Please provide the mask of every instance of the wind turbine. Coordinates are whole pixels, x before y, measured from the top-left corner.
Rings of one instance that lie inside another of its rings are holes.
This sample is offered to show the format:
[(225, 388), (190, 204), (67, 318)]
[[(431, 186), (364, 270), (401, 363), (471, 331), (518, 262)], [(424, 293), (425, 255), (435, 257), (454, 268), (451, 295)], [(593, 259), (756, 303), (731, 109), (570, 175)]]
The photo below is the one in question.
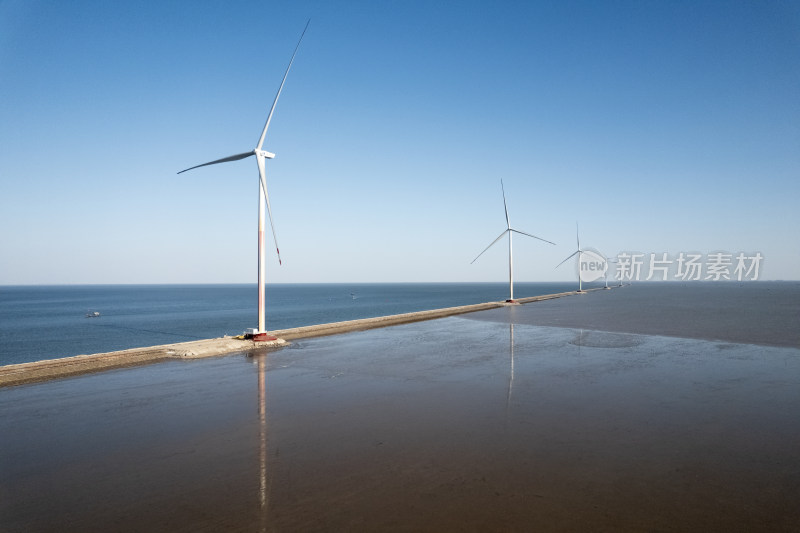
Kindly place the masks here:
[[(576, 221), (576, 230), (577, 250), (570, 255), (554, 268), (557, 268), (576, 255), (578, 255), (579, 267), (580, 267), (580, 258), (581, 260), (580, 254), (584, 253), (585, 251), (581, 249), (580, 245), (579, 236), (578, 224)], [(580, 273), (580, 268), (579, 269), (579, 293), (582, 292), (582, 281)]]
[[(608, 269), (604, 274), (604, 280), (605, 286), (604, 284), (604, 289), (610, 289), (610, 288), (607, 281), (608, 275)], [(606, 257), (606, 262), (609, 263), (614, 263), (612, 264), (618, 263), (618, 261), (610, 257)]]
[(513, 267), (512, 244), (512, 234), (515, 232), (555, 245), (555, 243), (521, 231), (512, 228), (510, 224), (504, 191), (503, 183), (501, 178), (501, 188), (503, 195), (505, 214), (507, 225), (507, 229), (502, 232), (498, 238), (497, 238), (473, 260), (470, 264), (474, 263), (479, 257), (507, 234), (509, 238), (509, 276), (510, 296), (507, 302), (512, 303), (514, 302), (513, 286)]
[(264, 306), (265, 284), (265, 247), (264, 230), (265, 208), (268, 214), (279, 263), (282, 264), (273, 221), (265, 176), (265, 160), (274, 158), (275, 154), (262, 149), (275, 108), (292, 64), (303, 37), (310, 23), (309, 19), (297, 43), (275, 97), (256, 147), (250, 151), (230, 156), (188, 168), (177, 173), (178, 174), (202, 167), (222, 163), (236, 161), (250, 157), (255, 155), (258, 168), (259, 176), (258, 236), (258, 330), (249, 330), (248, 334), (256, 341), (275, 340), (275, 337), (269, 335), (265, 329), (265, 310)]

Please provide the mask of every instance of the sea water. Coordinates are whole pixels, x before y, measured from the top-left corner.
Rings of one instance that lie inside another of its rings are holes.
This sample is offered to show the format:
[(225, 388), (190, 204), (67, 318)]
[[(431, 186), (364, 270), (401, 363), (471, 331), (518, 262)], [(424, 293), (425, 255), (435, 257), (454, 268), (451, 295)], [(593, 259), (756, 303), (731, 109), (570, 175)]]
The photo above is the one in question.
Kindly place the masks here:
[[(241, 334), (245, 329), (257, 326), (255, 285), (96, 285), (74, 286), (0, 286), (0, 365), (33, 361)], [(390, 284), (280, 284), (267, 286), (266, 303), (266, 328), (273, 330), (503, 300), (508, 297), (508, 285), (504, 283), (394, 283)], [(533, 283), (517, 282), (514, 295), (518, 298), (576, 290), (576, 283)], [(100, 317), (88, 318), (86, 314), (100, 312)]]

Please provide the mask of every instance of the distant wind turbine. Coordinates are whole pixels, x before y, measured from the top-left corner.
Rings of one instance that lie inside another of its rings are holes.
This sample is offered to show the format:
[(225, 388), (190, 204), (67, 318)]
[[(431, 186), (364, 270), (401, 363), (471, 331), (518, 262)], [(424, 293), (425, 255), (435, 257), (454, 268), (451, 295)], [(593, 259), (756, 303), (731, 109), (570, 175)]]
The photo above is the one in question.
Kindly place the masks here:
[[(570, 255), (555, 267), (557, 268), (576, 255), (578, 255), (579, 267), (580, 265), (580, 258), (581, 260), (580, 254), (586, 253), (584, 249), (583, 251), (580, 246), (579, 235), (578, 223), (576, 221), (576, 230), (577, 250)], [(579, 292), (583, 292), (582, 289), (582, 282), (580, 274), (580, 268), (579, 271)]]
[[(604, 289), (611, 289), (608, 285), (608, 270), (607, 268), (605, 273), (604, 271)], [(618, 263), (618, 260), (615, 259), (611, 257), (606, 257), (606, 262), (611, 264)]]
[(280, 254), (272, 216), (265, 176), (265, 160), (274, 158), (275, 154), (262, 149), (271, 120), (278, 100), (300, 44), (310, 22), (309, 18), (295, 48), (275, 97), (256, 147), (252, 150), (188, 168), (177, 173), (178, 174), (202, 167), (222, 163), (236, 161), (250, 157), (255, 155), (258, 168), (259, 176), (258, 249), (258, 329), (252, 333), (253, 339), (259, 341), (276, 339), (268, 335), (265, 329), (265, 308), (264, 304), (265, 288), (265, 247), (264, 230), (265, 206), (268, 214), (279, 262), (281, 264)]
[(503, 183), (501, 178), (501, 188), (503, 195), (505, 214), (507, 225), (507, 229), (502, 232), (499, 237), (495, 239), (492, 243), (477, 256), (471, 263), (472, 264), (484, 253), (507, 234), (508, 234), (509, 247), (509, 278), (510, 296), (508, 302), (514, 303), (513, 282), (513, 266), (512, 243), (512, 234), (515, 232), (524, 235), (555, 245), (555, 243), (538, 237), (534, 235), (517, 230), (512, 228), (510, 224)]

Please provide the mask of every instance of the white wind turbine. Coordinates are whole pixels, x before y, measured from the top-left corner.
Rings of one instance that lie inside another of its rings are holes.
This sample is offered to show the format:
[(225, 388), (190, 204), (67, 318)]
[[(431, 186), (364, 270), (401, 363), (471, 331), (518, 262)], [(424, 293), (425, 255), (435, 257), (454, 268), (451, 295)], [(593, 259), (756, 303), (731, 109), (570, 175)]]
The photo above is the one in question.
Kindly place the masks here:
[(474, 263), (479, 257), (507, 234), (509, 238), (509, 276), (510, 296), (508, 302), (514, 303), (513, 284), (513, 266), (512, 243), (512, 234), (515, 232), (555, 245), (555, 243), (515, 229), (511, 227), (507, 208), (502, 179), (501, 180), (501, 188), (503, 195), (505, 214), (507, 225), (507, 229), (502, 232), (498, 238), (497, 238), (473, 260), (470, 264)]
[(255, 156), (258, 168), (259, 176), (258, 236), (258, 329), (249, 331), (254, 340), (262, 341), (276, 339), (267, 334), (265, 327), (265, 308), (264, 304), (265, 288), (265, 245), (264, 230), (265, 208), (268, 214), (279, 262), (281, 264), (280, 255), (271, 210), (265, 176), (265, 160), (274, 158), (275, 154), (262, 149), (270, 122), (280, 95), (300, 44), (310, 22), (309, 18), (295, 48), (271, 107), (260, 137), (256, 146), (253, 150), (194, 166), (177, 173), (179, 174), (200, 167), (239, 160)]
[[(578, 224), (576, 221), (576, 230), (577, 250), (570, 255), (555, 267), (557, 268), (576, 255), (578, 255), (579, 267), (580, 263), (581, 256), (579, 255), (585, 253), (585, 251), (581, 249), (580, 245), (579, 236)], [(580, 274), (580, 267), (579, 270), (579, 292), (583, 292), (582, 289), (582, 282)]]
[[(607, 282), (608, 274), (608, 270), (607, 268), (604, 274), (604, 289), (610, 289)], [(610, 257), (606, 257), (605, 259), (608, 264), (614, 264), (619, 262), (615, 259)]]

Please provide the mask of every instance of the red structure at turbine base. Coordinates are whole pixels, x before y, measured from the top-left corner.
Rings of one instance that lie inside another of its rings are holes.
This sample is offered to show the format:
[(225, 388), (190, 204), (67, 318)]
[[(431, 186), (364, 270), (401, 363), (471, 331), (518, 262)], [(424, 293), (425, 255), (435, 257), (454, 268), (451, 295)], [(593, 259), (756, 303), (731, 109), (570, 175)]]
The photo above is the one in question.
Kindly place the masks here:
[(258, 333), (252, 335), (251, 339), (255, 342), (259, 342), (272, 341), (279, 340), (274, 336), (266, 332), (262, 332)]

